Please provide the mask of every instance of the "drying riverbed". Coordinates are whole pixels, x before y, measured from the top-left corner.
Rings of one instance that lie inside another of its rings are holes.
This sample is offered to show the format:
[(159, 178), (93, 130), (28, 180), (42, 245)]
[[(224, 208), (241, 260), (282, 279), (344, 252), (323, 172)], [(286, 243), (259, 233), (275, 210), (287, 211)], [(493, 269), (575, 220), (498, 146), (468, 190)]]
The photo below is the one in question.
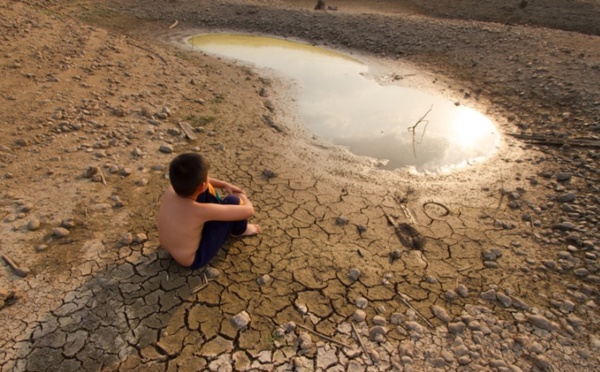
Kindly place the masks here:
[[(509, 24), (436, 18), (384, 1), (342, 3), (336, 11), (316, 12), (308, 2), (197, 2), (179, 0), (175, 2), (130, 1), (104, 4), (63, 1), (2, 1), (2, 47), (3, 115), (0, 128), (2, 253), (31, 272), (23, 278), (6, 264), (0, 274), (2, 335), (0, 365), (3, 370), (167, 370), (171, 369), (248, 370), (298, 369), (383, 370), (477, 369), (486, 370), (596, 370), (598, 366), (598, 261), (599, 249), (598, 148), (600, 88), (598, 36)], [(301, 120), (286, 92), (294, 90), (288, 81), (260, 71), (172, 45), (171, 38), (193, 29), (258, 33), (295, 39), (381, 58), (387, 69), (377, 79), (424, 86), (494, 118), (504, 139), (498, 152), (485, 161), (453, 173), (426, 175), (380, 169), (375, 163), (332, 145), (297, 125)], [(198, 150), (212, 159), (214, 176), (240, 185), (258, 207), (254, 221), (263, 226), (260, 236), (231, 241), (208, 269), (191, 272), (176, 265), (157, 245), (155, 214), (166, 181), (165, 169), (174, 154)], [(535, 3), (515, 12), (539, 16)]]

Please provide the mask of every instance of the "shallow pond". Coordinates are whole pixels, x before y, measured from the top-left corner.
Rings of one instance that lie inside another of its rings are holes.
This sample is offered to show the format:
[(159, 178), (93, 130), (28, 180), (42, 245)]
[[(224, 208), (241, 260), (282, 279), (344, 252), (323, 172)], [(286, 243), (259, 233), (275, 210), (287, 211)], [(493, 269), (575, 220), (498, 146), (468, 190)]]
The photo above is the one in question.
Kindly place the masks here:
[(315, 134), (335, 144), (348, 148), (352, 153), (377, 159), (384, 169), (411, 167), (419, 171), (435, 171), (462, 166), (490, 155), (495, 151), (499, 141), (499, 134), (493, 122), (481, 113), (463, 106), (457, 106), (451, 101), (414, 89), (391, 85), (383, 85), (365, 76), (370, 67), (357, 60), (339, 53), (306, 44), (268, 37), (232, 34), (209, 34), (190, 37), (187, 41), (196, 50), (252, 64), (260, 68), (268, 68), (294, 80), (300, 89), (297, 99), (299, 115), (305, 126)]

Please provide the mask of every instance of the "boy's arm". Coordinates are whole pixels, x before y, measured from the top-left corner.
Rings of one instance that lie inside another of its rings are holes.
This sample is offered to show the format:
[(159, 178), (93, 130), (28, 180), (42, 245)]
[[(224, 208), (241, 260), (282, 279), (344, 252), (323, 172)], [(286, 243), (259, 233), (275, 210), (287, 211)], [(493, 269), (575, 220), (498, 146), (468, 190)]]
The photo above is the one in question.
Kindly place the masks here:
[(229, 204), (225, 205), (221, 204), (205, 203), (201, 204), (203, 218), (207, 221), (236, 221), (248, 219), (254, 214), (254, 208), (250, 202), (244, 194), (237, 194), (245, 203), (241, 205), (233, 205)]
[(224, 181), (212, 178), (208, 178), (210, 184), (214, 187), (223, 189), (229, 194), (235, 194), (233, 193), (240, 194), (238, 193), (244, 194), (243, 190)]

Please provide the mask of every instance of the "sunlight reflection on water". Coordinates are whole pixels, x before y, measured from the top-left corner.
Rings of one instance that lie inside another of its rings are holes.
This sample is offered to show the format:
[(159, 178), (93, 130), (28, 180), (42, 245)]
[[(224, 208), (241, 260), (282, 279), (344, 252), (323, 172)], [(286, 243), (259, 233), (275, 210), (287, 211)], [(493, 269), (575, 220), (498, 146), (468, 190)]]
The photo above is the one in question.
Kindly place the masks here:
[[(494, 124), (483, 114), (463, 106), (456, 106), (450, 101), (414, 89), (391, 85), (382, 85), (364, 76), (369, 67), (348, 56), (329, 50), (301, 43), (260, 36), (233, 34), (208, 34), (194, 36), (188, 39), (193, 48), (208, 53), (249, 63), (261, 68), (269, 68), (295, 80), (301, 90), (297, 101), (301, 120), (313, 133), (337, 145), (346, 147), (353, 153), (381, 160), (385, 169), (412, 167), (418, 171), (436, 171), (446, 168), (457, 167), (490, 155), (495, 151), (499, 141), (499, 134)], [(413, 132), (409, 129), (419, 122)]]

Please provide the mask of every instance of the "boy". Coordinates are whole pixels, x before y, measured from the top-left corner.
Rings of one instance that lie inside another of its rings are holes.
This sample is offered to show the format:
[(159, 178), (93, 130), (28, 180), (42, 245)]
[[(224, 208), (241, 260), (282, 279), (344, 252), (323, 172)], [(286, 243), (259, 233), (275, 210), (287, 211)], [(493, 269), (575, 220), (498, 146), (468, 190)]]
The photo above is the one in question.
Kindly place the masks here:
[[(226, 182), (208, 177), (209, 163), (203, 156), (195, 153), (186, 153), (178, 156), (172, 160), (169, 169), (170, 185), (163, 195), (158, 216), (158, 231), (160, 245), (170, 253), (174, 260), (183, 266), (195, 269), (207, 264), (217, 253), (229, 235), (240, 236), (256, 235), (260, 230), (260, 226), (253, 224), (248, 224), (246, 220), (254, 214), (254, 207), (241, 189)], [(221, 200), (213, 188), (222, 188), (229, 194)]]

